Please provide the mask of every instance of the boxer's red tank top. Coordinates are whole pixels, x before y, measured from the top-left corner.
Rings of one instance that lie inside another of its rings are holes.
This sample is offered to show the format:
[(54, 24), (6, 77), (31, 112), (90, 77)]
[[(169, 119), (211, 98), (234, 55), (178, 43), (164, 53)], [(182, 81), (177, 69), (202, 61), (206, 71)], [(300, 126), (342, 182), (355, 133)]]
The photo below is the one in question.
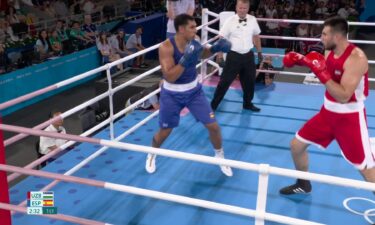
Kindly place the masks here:
[[(334, 56), (334, 52), (332, 51), (331, 50), (326, 60), (326, 62), (328, 70), (332, 76), (332, 78), (335, 82), (340, 83), (341, 81), (342, 75), (344, 74), (344, 70), (343, 66), (345, 62), (352, 52), (353, 50), (356, 46), (355, 45), (350, 43), (343, 53), (339, 58), (335, 58)], [(363, 76), (354, 93), (351, 97), (349, 101), (349, 102), (353, 102), (364, 101), (368, 95), (368, 71), (366, 71), (366, 72)], [(328, 100), (335, 102), (338, 102), (328, 93), (330, 92), (326, 91), (325, 96)]]

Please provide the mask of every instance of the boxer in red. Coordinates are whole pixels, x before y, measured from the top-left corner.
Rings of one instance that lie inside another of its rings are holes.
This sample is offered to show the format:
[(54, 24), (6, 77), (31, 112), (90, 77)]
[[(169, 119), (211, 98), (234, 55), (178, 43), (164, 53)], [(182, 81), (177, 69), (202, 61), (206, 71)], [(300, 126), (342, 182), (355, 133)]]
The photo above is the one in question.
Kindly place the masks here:
[[(295, 137), (291, 142), (291, 151), (296, 169), (302, 171), (308, 171), (308, 157), (307, 148), (311, 143), (325, 149), (335, 138), (341, 148), (342, 154), (346, 160), (358, 169), (366, 181), (375, 182), (375, 151), (371, 150), (368, 130), (367, 127), (365, 106), (364, 101), (368, 95), (368, 59), (363, 51), (348, 41), (347, 37), (348, 29), (348, 25), (345, 19), (338, 17), (328, 18), (324, 23), (321, 39), (326, 49), (326, 57), (316, 52), (310, 52), (305, 56), (292, 51), (286, 54), (283, 61), (286, 67), (291, 67), (297, 65), (309, 67), (312, 71), (326, 87), (324, 103), (319, 113), (306, 122), (301, 129), (297, 132)], [(298, 193), (309, 193), (312, 189), (310, 181), (306, 180), (298, 179), (295, 184), (285, 187), (280, 190), (281, 194), (288, 195)]]

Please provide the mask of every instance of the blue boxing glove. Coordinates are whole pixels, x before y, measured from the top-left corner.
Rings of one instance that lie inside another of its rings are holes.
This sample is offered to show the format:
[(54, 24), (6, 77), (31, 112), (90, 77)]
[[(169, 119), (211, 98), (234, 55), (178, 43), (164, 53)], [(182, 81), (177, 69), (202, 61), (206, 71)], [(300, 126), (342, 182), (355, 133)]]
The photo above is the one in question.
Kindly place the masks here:
[(189, 42), (185, 48), (183, 56), (180, 58), (179, 63), (179, 64), (185, 68), (195, 66), (198, 62), (199, 58), (200, 59), (203, 48), (201, 44), (197, 41), (195, 40), (193, 40)]
[(231, 42), (224, 38), (222, 38), (217, 41), (211, 46), (210, 51), (214, 54), (218, 52), (222, 52), (227, 53), (231, 50), (231, 46), (232, 46)]

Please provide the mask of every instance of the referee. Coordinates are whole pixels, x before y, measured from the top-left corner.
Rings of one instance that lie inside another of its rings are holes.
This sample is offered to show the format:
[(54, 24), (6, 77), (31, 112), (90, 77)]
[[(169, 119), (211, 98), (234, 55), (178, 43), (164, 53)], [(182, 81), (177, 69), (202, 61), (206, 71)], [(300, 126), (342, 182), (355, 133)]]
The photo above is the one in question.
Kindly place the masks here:
[(237, 0), (236, 9), (236, 14), (227, 19), (220, 31), (220, 35), (228, 40), (232, 43), (231, 51), (227, 54), (226, 61), (220, 80), (215, 92), (211, 105), (212, 109), (216, 110), (232, 82), (238, 74), (243, 91), (243, 109), (259, 112), (260, 108), (256, 107), (252, 102), (254, 94), (256, 68), (254, 60), (254, 53), (250, 50), (255, 46), (257, 50), (259, 62), (262, 60), (261, 43), (259, 35), (261, 31), (255, 17), (248, 14), (250, 6), (249, 0)]

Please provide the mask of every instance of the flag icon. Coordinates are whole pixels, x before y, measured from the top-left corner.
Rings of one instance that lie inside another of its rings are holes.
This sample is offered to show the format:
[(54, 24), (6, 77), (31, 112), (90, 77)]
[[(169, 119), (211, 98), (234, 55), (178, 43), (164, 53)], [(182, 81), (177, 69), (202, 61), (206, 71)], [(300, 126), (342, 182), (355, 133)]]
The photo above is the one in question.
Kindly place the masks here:
[(53, 199), (54, 197), (54, 192), (43, 192), (43, 199)]
[(54, 206), (54, 201), (52, 200), (43, 200), (43, 207)]

